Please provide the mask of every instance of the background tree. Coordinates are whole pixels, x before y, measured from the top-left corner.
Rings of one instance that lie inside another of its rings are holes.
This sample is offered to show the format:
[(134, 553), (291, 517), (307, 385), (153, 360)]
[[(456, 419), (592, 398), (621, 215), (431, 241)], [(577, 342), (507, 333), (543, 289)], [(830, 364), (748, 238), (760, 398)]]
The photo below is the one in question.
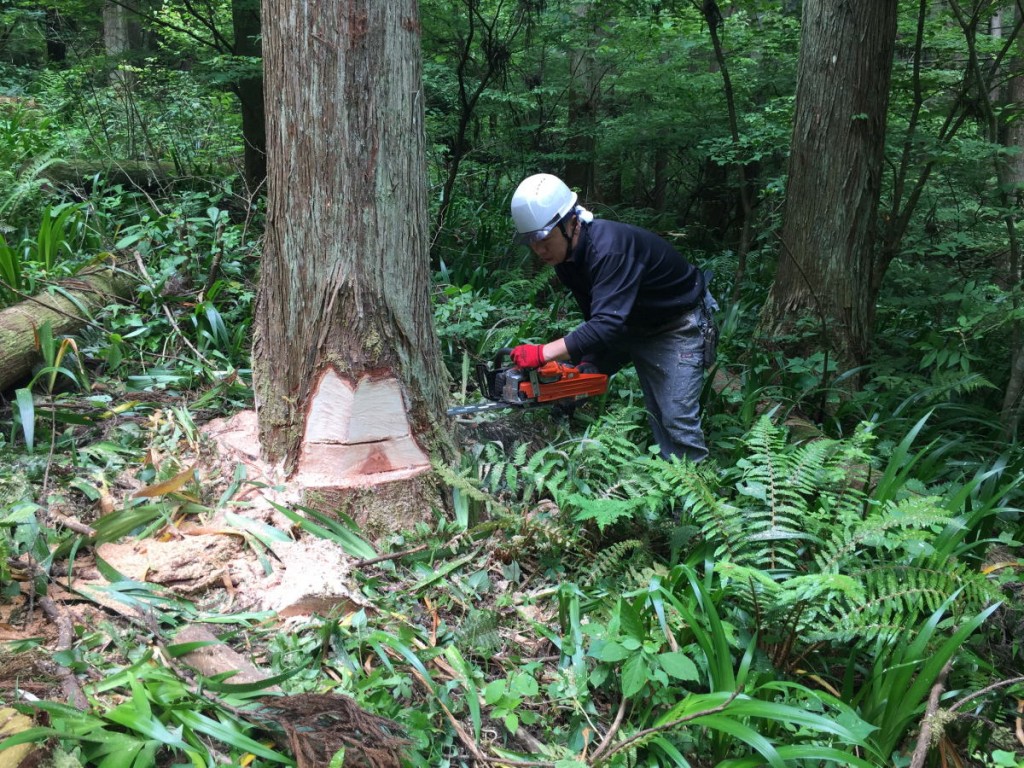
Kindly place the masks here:
[(834, 351), (845, 366), (855, 366), (867, 360), (874, 318), (875, 298), (871, 286), (877, 207), (881, 191), (886, 122), (897, 15), (896, 0), (880, 3), (810, 0), (803, 5), (796, 101), (778, 270), (762, 312), (762, 328), (770, 339), (790, 334), (803, 318), (812, 318), (822, 326), (818, 344)]
[(419, 31), (416, 2), (294, 5), (283, 0), (265, 0), (264, 56), (268, 98), (269, 185), (266, 236), (255, 322), (254, 379), (263, 453), (273, 462), (281, 461), (297, 482), (318, 487), (353, 487), (416, 476), (429, 469), (429, 455), (443, 447), (445, 386), (437, 356), (430, 301), (426, 220), (427, 215)]

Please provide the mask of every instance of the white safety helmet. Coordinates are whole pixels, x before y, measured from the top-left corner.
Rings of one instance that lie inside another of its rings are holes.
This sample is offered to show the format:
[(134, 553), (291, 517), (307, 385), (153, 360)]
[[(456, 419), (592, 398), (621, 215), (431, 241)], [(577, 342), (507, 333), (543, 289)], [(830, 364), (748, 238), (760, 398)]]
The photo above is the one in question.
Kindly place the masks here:
[(578, 197), (563, 181), (554, 175), (541, 173), (530, 176), (521, 182), (514, 193), (511, 203), (511, 214), (517, 230), (515, 242), (519, 244), (529, 244), (545, 238), (565, 216), (569, 214), (575, 207)]

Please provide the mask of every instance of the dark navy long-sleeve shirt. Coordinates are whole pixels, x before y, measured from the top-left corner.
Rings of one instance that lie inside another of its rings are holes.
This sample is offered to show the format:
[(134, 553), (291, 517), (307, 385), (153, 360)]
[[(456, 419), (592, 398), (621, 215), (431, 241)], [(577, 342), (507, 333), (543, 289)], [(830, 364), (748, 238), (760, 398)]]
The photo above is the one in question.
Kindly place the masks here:
[(571, 358), (577, 361), (585, 355), (597, 352), (631, 328), (654, 328), (670, 322), (698, 304), (705, 290), (703, 275), (660, 236), (641, 228), (615, 221), (595, 220), (582, 226), (579, 240), (568, 259), (555, 267), (558, 278), (573, 293), (586, 321), (564, 337)]

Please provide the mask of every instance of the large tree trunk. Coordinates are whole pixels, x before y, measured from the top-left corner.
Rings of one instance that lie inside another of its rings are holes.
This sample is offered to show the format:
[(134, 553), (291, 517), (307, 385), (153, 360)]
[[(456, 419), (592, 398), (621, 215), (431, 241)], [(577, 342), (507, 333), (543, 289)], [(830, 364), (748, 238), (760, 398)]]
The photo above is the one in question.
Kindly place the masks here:
[(100, 269), (61, 282), (63, 292), (43, 293), (0, 311), (0, 392), (4, 392), (29, 377), (33, 367), (42, 360), (36, 342), (36, 336), (40, 327), (49, 322), (55, 338), (68, 335), (80, 329), (88, 322), (82, 313), (91, 313), (114, 300), (128, 295), (131, 283), (122, 272), (111, 269)]
[(769, 338), (792, 332), (800, 319), (810, 315), (819, 323), (823, 336), (814, 346), (830, 349), (844, 366), (855, 366), (867, 360), (874, 321), (875, 292), (870, 282), (878, 200), (880, 195), (887, 107), (895, 37), (897, 4), (894, 0), (805, 0), (803, 10), (795, 112), (781, 249), (776, 277), (761, 315), (762, 329)]
[[(374, 0), (326, 0), (316, 4), (263, 0), (268, 166), (267, 228), (255, 322), (254, 379), (263, 458), (281, 464), (288, 477), (308, 488), (362, 489), (386, 482), (426, 477), (431, 454), (447, 445), (445, 376), (438, 355), (430, 298), (425, 157), (419, 26), (416, 0), (381, 3)], [(397, 493), (392, 486), (375, 497), (383, 504), (384, 495)]]

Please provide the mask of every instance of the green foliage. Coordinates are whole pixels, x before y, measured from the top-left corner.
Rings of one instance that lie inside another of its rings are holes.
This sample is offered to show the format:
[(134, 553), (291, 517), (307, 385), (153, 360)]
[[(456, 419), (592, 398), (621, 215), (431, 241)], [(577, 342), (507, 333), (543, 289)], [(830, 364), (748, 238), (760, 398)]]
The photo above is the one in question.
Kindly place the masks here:
[(86, 206), (78, 204), (64, 204), (43, 210), (35, 235), (25, 231), (15, 245), (10, 245), (8, 240), (0, 233), (0, 307), (19, 301), (37, 292), (41, 283), (72, 275), (96, 257), (95, 250), (98, 243), (95, 231), (89, 226)]
[[(58, 737), (68, 744), (76, 744), (87, 764), (105, 767), (154, 765), (158, 754), (179, 756), (194, 765), (208, 765), (218, 753), (211, 741), (227, 751), (237, 761), (255, 755), (270, 764), (294, 764), (289, 757), (268, 747), (252, 735), (254, 729), (236, 716), (239, 705), (247, 704), (251, 695), (230, 693), (216, 681), (208, 681), (210, 689), (220, 691), (220, 705), (197, 693), (190, 684), (166, 667), (155, 662), (153, 651), (147, 651), (142, 657), (119, 672), (108, 676), (94, 687), (95, 694), (122, 691), (122, 703), (95, 714), (52, 702), (41, 702), (20, 708), (27, 714), (39, 711), (48, 714), (51, 726), (29, 729), (5, 740), (6, 747)], [(257, 692), (273, 684), (269, 682), (252, 688)]]
[[(661, 482), (678, 489), (680, 505), (707, 541), (706, 556), (717, 560), (719, 572), (731, 582), (731, 590), (756, 617), (758, 630), (766, 641), (790, 650), (787, 637), (807, 642), (867, 639), (898, 632), (937, 610), (956, 594), (955, 616), (971, 613), (999, 596), (970, 559), (955, 560), (943, 537), (960, 525), (943, 498), (920, 493), (905, 476), (897, 487), (888, 479), (892, 472), (883, 472), (880, 480), (873, 479), (872, 430), (866, 424), (846, 442), (822, 439), (798, 445), (787, 444), (785, 430), (763, 417), (745, 439), (747, 454), (713, 486), (678, 464), (668, 466)], [(900, 455), (888, 467), (904, 466)]]
[[(1019, 626), (1003, 599), (1018, 589), (1021, 452), (997, 418), (1021, 310), (1006, 248), (1013, 204), (995, 181), (1002, 154), (978, 91), (959, 98), (967, 56), (961, 31), (940, 13), (926, 18), (927, 54), (919, 70), (909, 64), (912, 17), (901, 18), (900, 59), (895, 71), (881, 233), (907, 212), (907, 231), (895, 240), (879, 306), (874, 363), (848, 373), (817, 348), (796, 359), (766, 348), (757, 335), (757, 316), (778, 257), (799, 18), (777, 4), (728, 8), (723, 27), (741, 136), (734, 142), (705, 19), (688, 4), (429, 3), (422, 6), (432, 213), (446, 212), (431, 240), (440, 351), (464, 401), (473, 398), (471, 368), (512, 343), (555, 339), (580, 321), (573, 304), (526, 252), (509, 246), (508, 196), (518, 178), (537, 170), (573, 173), (597, 214), (654, 227), (718, 273), (722, 360), (703, 397), (712, 459), (699, 467), (652, 457), (640, 390), (632, 371), (617, 373), (608, 395), (567, 415), (541, 409), (480, 420), (458, 468), (435, 468), (452, 490), (453, 513), (370, 545), (352, 523), (295, 506), (279, 510), (297, 528), (284, 531), (226, 508), (244, 476), (210, 493), (180, 454), (199, 450), (199, 423), (250, 404), (245, 380), (262, 219), (232, 192), (242, 147), (236, 101), (221, 87), (259, 72), (256, 60), (226, 53), (231, 5), (216, 2), (202, 28), (182, 3), (163, 3), (159, 53), (112, 69), (109, 61), (81, 58), (43, 69), (40, 13), (4, 9), (4, 88), (15, 100), (0, 105), (0, 300), (14, 302), (105, 252), (128, 252), (142, 272), (133, 301), (101, 310), (74, 343), (39, 331), (44, 365), (0, 412), (0, 600), (12, 599), (24, 577), (43, 595), (55, 563), (98, 544), (153, 535), (187, 515), (222, 519), (272, 571), (274, 544), (295, 535), (320, 536), (361, 559), (394, 556), (360, 568), (354, 583), (373, 607), (279, 626), (225, 613), (207, 615), (154, 586), (112, 577), (104, 596), (167, 626), (197, 620), (233, 624), (289, 693), (338, 691), (407, 727), (409, 766), (469, 762), (459, 724), (490, 757), (559, 765), (886, 765), (903, 763), (926, 696), (948, 660), (950, 691), (981, 690), (1020, 664)], [(251, 695), (217, 680), (191, 681), (147, 651), (153, 637), (93, 625), (80, 627), (58, 663), (94, 678), (88, 714), (41, 702), (53, 730), (37, 730), (96, 762), (288, 762), (246, 713)], [(175, 186), (138, 192), (107, 185), (102, 174), (60, 190), (43, 178), (59, 156), (101, 165), (137, 158), (174, 168)], [(166, 492), (122, 503), (93, 524), (93, 537), (53, 528), (44, 513), (61, 496), (89, 509), (125, 476)], [(78, 24), (63, 31), (81, 52), (98, 44), (96, 10), (71, 1), (60, 5)], [(985, 728), (964, 722), (948, 733), (997, 764), (1008, 764)], [(737, 211), (736, 164), (746, 164), (756, 209)], [(736, 251), (741, 219), (756, 233), (742, 276)], [(453, 144), (465, 116), (465, 147), (456, 170)], [(996, 41), (978, 38), (980, 58), (995, 62)], [(916, 92), (926, 94), (917, 124), (911, 124)], [(448, 200), (439, 192), (457, 170)]]

